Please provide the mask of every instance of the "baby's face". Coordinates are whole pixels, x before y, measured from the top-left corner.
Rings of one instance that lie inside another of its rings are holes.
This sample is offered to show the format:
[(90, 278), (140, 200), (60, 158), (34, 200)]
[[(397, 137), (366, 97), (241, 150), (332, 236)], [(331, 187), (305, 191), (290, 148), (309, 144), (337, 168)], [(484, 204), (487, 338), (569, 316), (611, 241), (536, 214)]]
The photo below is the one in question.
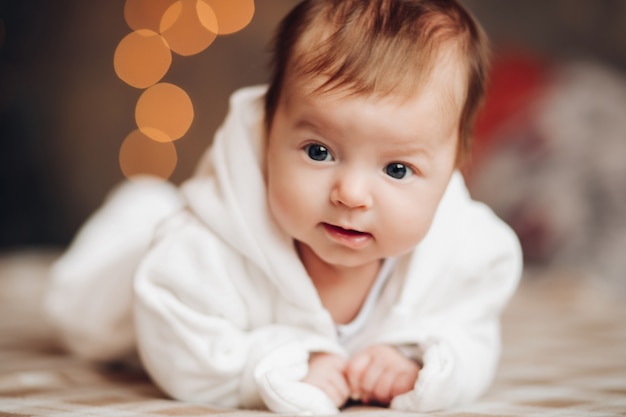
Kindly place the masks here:
[(356, 267), (408, 252), (420, 242), (427, 232), (455, 166), (460, 105), (463, 88), (444, 76), (435, 76), (418, 94), (404, 101), (350, 96), (332, 93), (310, 94), (305, 83), (294, 80), (286, 86), (274, 118), (267, 145), (267, 167), (268, 199), (271, 211), (278, 225), (295, 240), (301, 251), (311, 252), (323, 262), (336, 267)]

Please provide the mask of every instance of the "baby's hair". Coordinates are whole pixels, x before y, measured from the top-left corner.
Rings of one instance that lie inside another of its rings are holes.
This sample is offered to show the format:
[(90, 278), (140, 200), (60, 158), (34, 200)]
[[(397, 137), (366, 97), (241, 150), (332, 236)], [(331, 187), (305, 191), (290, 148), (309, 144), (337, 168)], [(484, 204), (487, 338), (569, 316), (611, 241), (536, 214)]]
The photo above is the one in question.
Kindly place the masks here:
[(321, 76), (324, 81), (314, 92), (342, 91), (348, 94), (383, 97), (393, 94), (410, 96), (429, 77), (444, 48), (452, 47), (465, 66), (467, 77), (466, 95), (459, 121), (459, 144), (457, 156), (457, 166), (469, 156), (474, 120), (484, 97), (489, 61), (489, 47), (487, 38), (482, 28), (466, 9), (454, 0), (303, 0), (282, 21), (274, 38), (270, 85), (265, 98), (265, 128), (270, 129), (287, 77), (296, 75), (315, 80)]

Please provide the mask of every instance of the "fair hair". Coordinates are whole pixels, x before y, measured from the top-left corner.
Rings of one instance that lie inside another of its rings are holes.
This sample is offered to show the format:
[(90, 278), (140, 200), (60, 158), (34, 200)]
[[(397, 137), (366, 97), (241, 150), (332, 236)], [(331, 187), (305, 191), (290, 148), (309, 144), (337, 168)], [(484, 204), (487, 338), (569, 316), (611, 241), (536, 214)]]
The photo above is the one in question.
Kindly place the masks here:
[(289, 77), (306, 77), (308, 81), (325, 80), (314, 89), (318, 93), (340, 91), (351, 95), (370, 96), (411, 95), (428, 79), (444, 49), (453, 50), (466, 75), (466, 89), (458, 127), (459, 140), (456, 165), (461, 165), (469, 156), (474, 122), (485, 93), (489, 61), (489, 45), (484, 31), (470, 13), (455, 0), (303, 0), (282, 21), (274, 38), (270, 85), (265, 98), (265, 123), (269, 131), (284, 88)]

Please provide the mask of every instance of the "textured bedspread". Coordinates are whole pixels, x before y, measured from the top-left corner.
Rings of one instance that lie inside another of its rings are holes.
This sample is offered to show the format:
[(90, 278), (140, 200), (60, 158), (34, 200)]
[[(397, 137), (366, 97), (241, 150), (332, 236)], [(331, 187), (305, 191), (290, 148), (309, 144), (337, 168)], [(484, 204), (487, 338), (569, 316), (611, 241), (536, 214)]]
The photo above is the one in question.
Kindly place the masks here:
[[(610, 294), (589, 282), (562, 271), (525, 276), (519, 291), (503, 317), (504, 354), (496, 380), (490, 391), (476, 404), (429, 415), (450, 417), (489, 416), (626, 416), (626, 304), (623, 300), (624, 294)], [(221, 410), (202, 405), (182, 403), (167, 399), (140, 370), (112, 366), (104, 367), (85, 362), (64, 353), (55, 342), (38, 309), (39, 302), (44, 289), (46, 269), (56, 253), (13, 253), (0, 256), (0, 416), (208, 416), (272, 416), (266, 412)], [(363, 415), (394, 416), (414, 415), (370, 407), (350, 407), (344, 413), (354, 417)]]

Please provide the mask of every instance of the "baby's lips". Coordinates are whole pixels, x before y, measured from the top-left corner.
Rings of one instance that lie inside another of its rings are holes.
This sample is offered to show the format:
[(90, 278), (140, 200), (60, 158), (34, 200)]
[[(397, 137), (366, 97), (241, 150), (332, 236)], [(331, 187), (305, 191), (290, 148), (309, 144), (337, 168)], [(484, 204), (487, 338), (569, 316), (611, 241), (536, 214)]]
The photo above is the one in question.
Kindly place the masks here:
[(327, 224), (328, 226), (347, 235), (363, 235), (370, 234), (370, 233), (362, 231), (348, 227), (345, 227), (328, 223)]

